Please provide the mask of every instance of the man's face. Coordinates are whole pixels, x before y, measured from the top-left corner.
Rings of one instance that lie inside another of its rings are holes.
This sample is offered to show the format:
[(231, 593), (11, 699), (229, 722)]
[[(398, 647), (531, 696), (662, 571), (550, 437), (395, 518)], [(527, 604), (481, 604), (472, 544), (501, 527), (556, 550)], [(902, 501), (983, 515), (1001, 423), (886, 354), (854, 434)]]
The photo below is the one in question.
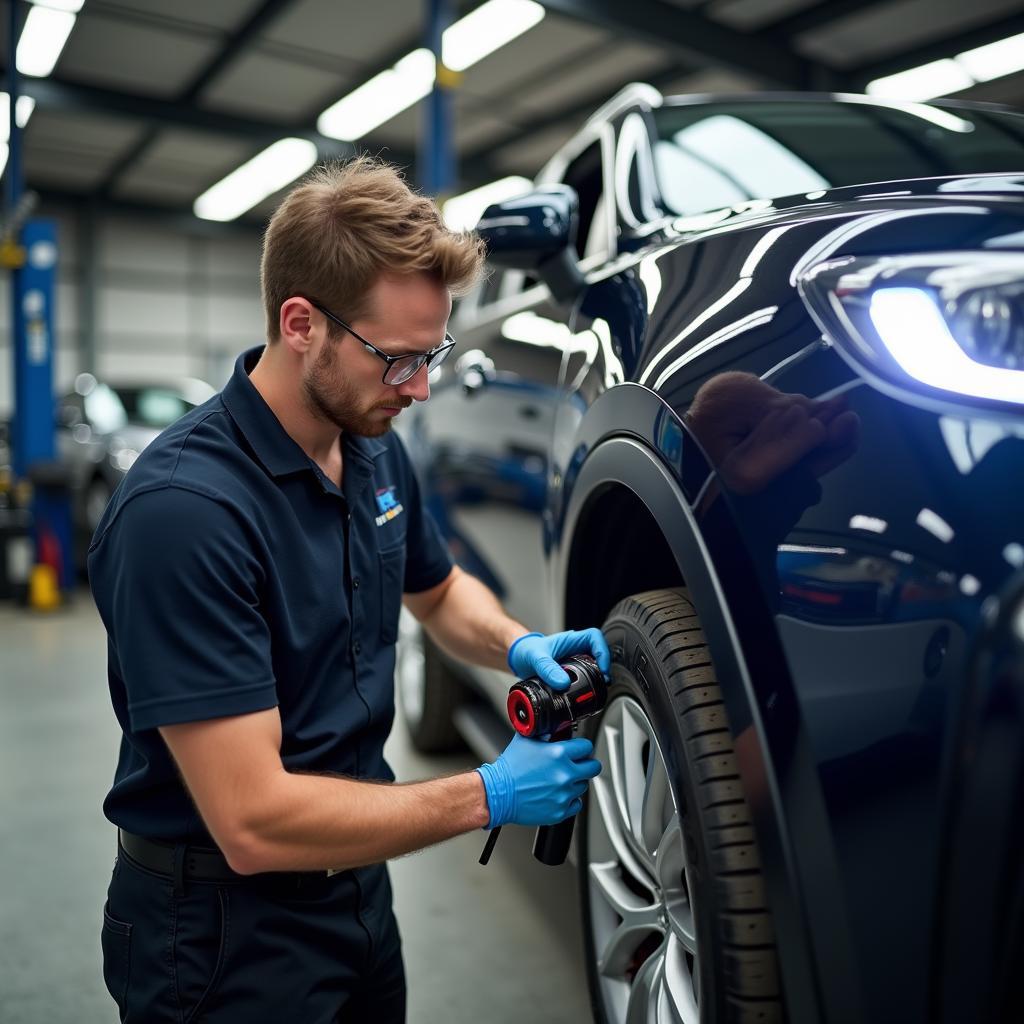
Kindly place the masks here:
[[(320, 347), (303, 378), (303, 391), (311, 412), (342, 430), (361, 436), (379, 436), (389, 431), (394, 417), (415, 400), (424, 401), (429, 397), (426, 366), (403, 384), (391, 385), (381, 382), (387, 364), (346, 331), (333, 339), (327, 337), (327, 319), (316, 310), (313, 314), (322, 330)], [(382, 276), (370, 291), (370, 313), (349, 325), (384, 353), (395, 355), (426, 352), (443, 342), (452, 302), (447, 289), (422, 273), (403, 277)], [(331, 310), (344, 319), (345, 310)]]

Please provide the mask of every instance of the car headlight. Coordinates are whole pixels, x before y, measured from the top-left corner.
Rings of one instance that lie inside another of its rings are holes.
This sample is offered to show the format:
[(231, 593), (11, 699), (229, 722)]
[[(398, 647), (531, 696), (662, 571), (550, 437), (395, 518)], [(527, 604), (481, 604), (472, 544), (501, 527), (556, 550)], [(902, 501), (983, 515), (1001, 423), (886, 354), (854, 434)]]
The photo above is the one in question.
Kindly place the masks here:
[(901, 396), (940, 402), (972, 400), (1011, 407), (1016, 413), (1024, 403), (1024, 253), (958, 252), (917, 255), (838, 258), (816, 265), (798, 278), (798, 290), (822, 333), (863, 374), (884, 390), (897, 390)]

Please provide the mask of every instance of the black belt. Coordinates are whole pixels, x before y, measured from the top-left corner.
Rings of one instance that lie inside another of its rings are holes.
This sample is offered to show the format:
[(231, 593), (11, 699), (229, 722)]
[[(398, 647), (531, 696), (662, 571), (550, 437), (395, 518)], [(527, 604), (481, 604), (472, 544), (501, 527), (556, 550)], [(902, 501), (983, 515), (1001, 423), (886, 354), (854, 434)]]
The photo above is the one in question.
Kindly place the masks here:
[(175, 877), (178, 858), (184, 879), (219, 882), (240, 882), (246, 877), (232, 870), (223, 854), (217, 849), (184, 845), (183, 851), (179, 851), (180, 844), (166, 843), (135, 835), (119, 829), (118, 834), (119, 847), (130, 859), (146, 869), (171, 878)]
[(119, 849), (133, 862), (178, 884), (178, 880), (264, 884), (287, 889), (304, 888), (329, 880), (334, 876), (348, 872), (330, 870), (256, 873), (252, 875), (242, 875), (233, 870), (222, 853), (214, 848), (171, 843), (142, 837), (118, 829)]

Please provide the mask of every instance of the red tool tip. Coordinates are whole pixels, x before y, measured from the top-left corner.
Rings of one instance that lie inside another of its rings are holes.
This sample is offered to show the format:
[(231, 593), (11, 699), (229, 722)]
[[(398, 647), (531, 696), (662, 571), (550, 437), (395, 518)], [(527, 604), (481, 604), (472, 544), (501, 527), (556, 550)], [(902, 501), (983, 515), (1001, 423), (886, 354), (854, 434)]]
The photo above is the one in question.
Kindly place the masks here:
[(513, 690), (509, 694), (507, 702), (507, 710), (509, 719), (516, 731), (525, 736), (531, 736), (536, 726), (534, 711), (531, 703), (525, 693), (520, 690)]

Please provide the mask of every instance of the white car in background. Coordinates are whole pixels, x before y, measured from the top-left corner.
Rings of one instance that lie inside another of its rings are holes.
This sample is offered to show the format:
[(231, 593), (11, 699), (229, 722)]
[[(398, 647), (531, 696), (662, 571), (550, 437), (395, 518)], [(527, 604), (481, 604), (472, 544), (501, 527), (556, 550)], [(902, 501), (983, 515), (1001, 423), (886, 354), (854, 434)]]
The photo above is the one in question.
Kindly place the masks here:
[(57, 457), (67, 470), (75, 529), (77, 565), (83, 566), (89, 540), (114, 490), (140, 453), (159, 433), (183, 415), (214, 395), (216, 390), (207, 382), (194, 378), (142, 381), (102, 382), (89, 372), (76, 377), (74, 389), (60, 397), (57, 410)]

